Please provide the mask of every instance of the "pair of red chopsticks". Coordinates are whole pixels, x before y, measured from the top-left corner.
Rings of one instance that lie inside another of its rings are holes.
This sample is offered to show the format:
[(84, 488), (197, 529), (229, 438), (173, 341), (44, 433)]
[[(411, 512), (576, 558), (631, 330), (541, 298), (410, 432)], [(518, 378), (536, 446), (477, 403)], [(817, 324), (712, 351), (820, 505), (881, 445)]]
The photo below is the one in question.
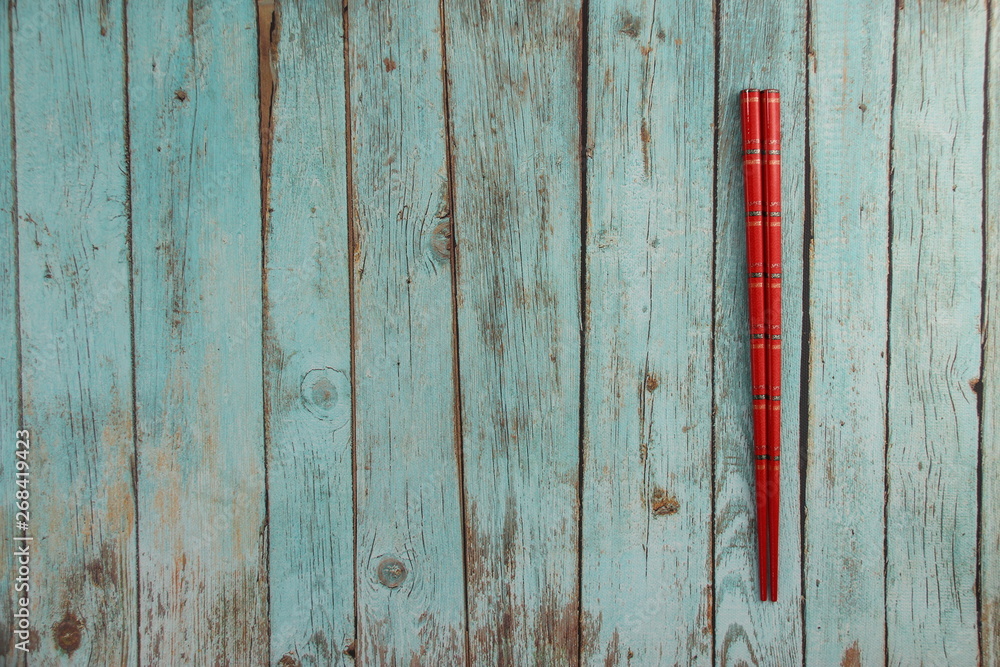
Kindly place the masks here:
[(777, 90), (751, 90), (742, 91), (740, 97), (742, 119), (748, 270), (751, 378), (753, 411), (753, 430), (761, 600), (773, 600), (777, 600), (780, 476), (781, 317), (781, 212), (780, 95)]

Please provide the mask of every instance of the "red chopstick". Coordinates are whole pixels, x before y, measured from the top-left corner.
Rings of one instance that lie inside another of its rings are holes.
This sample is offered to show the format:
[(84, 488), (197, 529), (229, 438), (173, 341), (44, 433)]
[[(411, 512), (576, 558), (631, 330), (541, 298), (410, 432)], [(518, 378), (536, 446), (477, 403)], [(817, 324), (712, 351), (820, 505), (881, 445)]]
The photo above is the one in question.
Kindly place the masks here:
[(768, 518), (770, 581), (770, 600), (777, 601), (780, 491), (781, 393), (781, 294), (782, 275), (781, 220), (780, 93), (776, 90), (761, 91), (764, 173), (764, 183), (765, 295), (765, 309), (767, 364), (767, 396), (768, 400), (767, 435)]
[(751, 386), (752, 390), (754, 451), (761, 600), (767, 600), (768, 571), (768, 549), (767, 530), (769, 523), (767, 496), (767, 384), (766, 379), (764, 261), (763, 192), (760, 95), (758, 90), (744, 90), (740, 94), (743, 136), (748, 272)]

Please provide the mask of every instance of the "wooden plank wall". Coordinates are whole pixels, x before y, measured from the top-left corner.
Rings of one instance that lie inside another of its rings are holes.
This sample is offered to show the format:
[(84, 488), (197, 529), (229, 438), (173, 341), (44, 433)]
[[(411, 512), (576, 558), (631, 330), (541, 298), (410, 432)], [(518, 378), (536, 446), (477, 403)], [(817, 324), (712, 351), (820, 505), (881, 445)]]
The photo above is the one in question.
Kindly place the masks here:
[(985, 89), (986, 111), (984, 126), (986, 133), (984, 168), (985, 181), (984, 260), (983, 365), (979, 386), (981, 404), (980, 463), (981, 496), (980, 501), (979, 569), (981, 662), (985, 665), (1000, 663), (1000, 384), (992, 379), (1000, 375), (1000, 337), (994, 333), (994, 327), (1000, 326), (1000, 136), (997, 131), (1000, 114), (1000, 32), (995, 28), (1000, 20), (1000, 3), (991, 3), (988, 27), (987, 78)]
[(686, 664), (712, 660), (712, 452), (709, 446), (712, 432), (712, 349), (714, 32), (710, 6), (704, 3), (592, 2), (590, 8), (588, 159), (586, 248), (587, 252), (582, 574), (583, 662), (589, 663)]
[(463, 663), (466, 651), (463, 570), (462, 507), (453, 302), (453, 284), (442, 15), (414, 1), (365, 2), (348, 11), (348, 72), (350, 93), (352, 170), (349, 190), (353, 255), (356, 499), (356, 574), (358, 617), (358, 658), (364, 664), (426, 663), (443, 665)]
[[(27, 664), (419, 664), (990, 665), (1000, 661), (1000, 393), (997, 389), (1000, 258), (997, 2), (858, 4), (839, 0), (715, 1), (553, 0), (548, 2), (231, 0), (158, 2), (47, 0), (9, 3), (0, 20), (0, 253), (0, 425), (10, 449), (0, 456), (0, 495), (14, 492), (14, 440), (20, 426), (31, 432), (32, 648)], [(780, 601), (758, 602), (751, 472), (742, 184), (737, 92), (748, 86), (780, 88), (783, 99), (785, 348)], [(15, 569), (0, 571), (0, 654), (6, 665), (26, 662), (12, 644)], [(6, 499), (0, 505), (0, 562), (13, 562), (14, 516)]]
[[(810, 3), (808, 130), (809, 198), (807, 240), (810, 302), (807, 313), (809, 332), (808, 383), (805, 497), (816, 501), (805, 506), (803, 581), (806, 619), (822, 617), (822, 623), (805, 623), (806, 661), (822, 664), (881, 661), (885, 653), (885, 621), (884, 514), (885, 482), (886, 394), (888, 378), (889, 193), (893, 74), (894, 7), (874, 2), (860, 11), (850, 3), (816, 2)], [(868, 167), (860, 171), (855, 167), (862, 155)], [(844, 298), (844, 294), (864, 294), (864, 298)]]
[(122, 7), (39, 3), (16, 9), (13, 36), (13, 106), (20, 145), (16, 149), (18, 271), (22, 420), (31, 427), (30, 532), (35, 538), (31, 585), (44, 593), (31, 596), (37, 639), (32, 659), (40, 664), (55, 664), (65, 656), (100, 654), (112, 663), (134, 663), (138, 656), (138, 610), (133, 420), (133, 360), (131, 340), (129, 237), (130, 226), (125, 54)]
[(578, 653), (579, 511), (580, 292), (582, 19), (579, 4), (571, 0), (543, 3), (473, 3), (449, 0), (443, 3), (447, 40), (453, 187), (452, 200), (457, 257), (456, 296), (465, 492), (469, 658), (477, 664), (505, 664), (523, 660), (555, 665), (574, 661)]
[(271, 615), (271, 659), (306, 665), (349, 664), (355, 629), (355, 610), (352, 428), (350, 278), (348, 252), (346, 94), (341, 14), (337, 3), (284, 3), (276, 15), (273, 6), (261, 5), (262, 69), (261, 119), (264, 198), (266, 209), (264, 237), (264, 322), (265, 433), (268, 451), (269, 567), (270, 608), (283, 612)]
[[(891, 207), (889, 366), (887, 481), (886, 598), (888, 663), (896, 665), (908, 664), (916, 645), (927, 664), (949, 664), (965, 658), (978, 639), (976, 590), (979, 435), (978, 385), (981, 369), (981, 315), (983, 280), (983, 134), (986, 13), (983, 3), (911, 4), (897, 11), (895, 99), (893, 109), (893, 169)], [(932, 45), (925, 37), (929, 32), (937, 35)]]
[(200, 4), (176, 1), (128, 5), (128, 72), (135, 363), (136, 451), (138, 462), (140, 664), (175, 664), (195, 660), (256, 664), (268, 661), (268, 576), (262, 364), (262, 255), (256, 11), (251, 4), (232, 1)]

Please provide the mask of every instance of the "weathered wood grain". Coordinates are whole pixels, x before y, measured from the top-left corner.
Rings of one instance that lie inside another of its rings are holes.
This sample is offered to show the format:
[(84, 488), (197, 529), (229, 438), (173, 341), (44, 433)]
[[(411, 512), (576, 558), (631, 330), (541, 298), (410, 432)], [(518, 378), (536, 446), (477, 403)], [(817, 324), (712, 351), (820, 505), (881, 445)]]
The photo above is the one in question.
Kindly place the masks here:
[(358, 602), (358, 660), (365, 664), (459, 664), (465, 661), (465, 624), (460, 464), (456, 400), (452, 260), (441, 20), (437, 5), (406, 0), (363, 2), (348, 7), (350, 116), (352, 165), (350, 203), (352, 208), (355, 342), (357, 590)]
[(809, 340), (805, 538), (805, 650), (807, 664), (881, 664), (885, 655), (884, 513), (888, 310), (889, 194), (894, 6), (879, 2), (861, 7), (851, 2), (813, 2), (810, 6), (809, 140), (811, 235), (809, 246)]
[(172, 0), (158, 3), (130, 3), (128, 11), (129, 77), (134, 269), (135, 369), (137, 394), (141, 664), (217, 663), (228, 664), (265, 664), (269, 656), (263, 422), (262, 418), (261, 235), (256, 23), (253, 3), (235, 0), (209, 3)]
[[(800, 478), (800, 386), (803, 278), (805, 95), (805, 2), (739, 2), (724, 1), (718, 6), (718, 103), (716, 119), (715, 322), (714, 328), (715, 558), (714, 634), (716, 663), (720, 665), (793, 665), (802, 661)], [(749, 88), (776, 88), (781, 92), (782, 140), (783, 342), (779, 594), (778, 603), (760, 603), (756, 536), (757, 526), (752, 450), (744, 193), (738, 91)]]
[[(6, 442), (16, 441), (16, 433), (20, 427), (20, 380), (17, 266), (17, 220), (14, 165), (13, 104), (11, 83), (10, 34), (9, 14), (5, 7), (0, 12), (0, 248), (4, 249), (0, 254), (0, 433)], [(12, 566), (5, 566), (0, 573), (0, 658), (12, 666), (23, 654), (15, 649), (13, 612), (22, 593), (13, 589), (17, 571)], [(12, 502), (3, 502), (0, 509), (0, 563), (13, 564), (13, 550), (17, 548), (13, 541), (16, 510)], [(0, 488), (15, 490), (16, 460), (9, 450), (0, 459)]]
[(589, 4), (588, 142), (586, 259), (582, 570), (583, 664), (708, 664), (712, 663), (712, 489), (711, 484), (712, 262), (714, 58), (715, 31), (710, 3), (599, 0)]
[(580, 332), (582, 21), (579, 3), (568, 0), (519, 6), (489, 2), (480, 4), (444, 1), (453, 150), (454, 206), (458, 259), (457, 290), (466, 507), (467, 587), (471, 660), (477, 664), (509, 664), (527, 661), (545, 664), (575, 664), (578, 659), (578, 601)]
[(975, 665), (978, 659), (976, 580), (978, 423), (976, 390), (981, 360), (982, 213), (983, 179), (982, 165), (986, 15), (982, 1), (948, 3), (907, 3), (898, 7), (896, 91), (893, 118), (893, 152), (888, 424), (887, 565), (886, 583), (888, 663), (892, 665), (932, 664)]
[[(1000, 657), (1000, 355), (995, 329), (1000, 301), (1000, 142), (990, 121), (1000, 116), (1000, 7), (980, 0), (863, 5), (836, 0), (663, 3), (647, 0), (562, 0), (546, 3), (360, 1), (338, 2), (281, 1), (269, 45), (274, 80), (260, 104), (255, 1), (84, 2), (20, 2), (0, 14), (0, 217), (0, 346), (0, 430), (10, 447), (21, 420), (31, 430), (34, 664), (591, 664), (996, 664)], [(780, 602), (758, 602), (750, 450), (743, 211), (736, 92), (749, 86), (779, 88), (783, 97), (785, 358)], [(0, 562), (11, 562), (13, 460), (10, 450), (0, 454)], [(0, 571), (0, 663), (18, 661), (11, 640), (12, 569)], [(805, 365), (799, 343), (804, 323), (810, 338)]]
[[(30, 663), (37, 665), (76, 664), (95, 659), (117, 665), (136, 661), (137, 651), (132, 389), (123, 35), (121, 3), (22, 3), (14, 13), (14, 97), (17, 128), (18, 237), (24, 426), (31, 430), (30, 485), (32, 550), (31, 569), (31, 617), (36, 636)], [(8, 432), (4, 457), (13, 457), (13, 432)], [(3, 494), (12, 500), (14, 489), (7, 485)]]
[(348, 259), (347, 176), (343, 23), (340, 3), (285, 0), (275, 14), (263, 16), (271, 57), (262, 66), (272, 68), (273, 98), (263, 98), (265, 155), (270, 155), (269, 202), (265, 238), (265, 414), (269, 447), (268, 484), (270, 555), (271, 664), (324, 665), (350, 664), (354, 641), (353, 465), (351, 447), (351, 409), (350, 278)]
[(990, 3), (990, 22), (985, 100), (986, 104), (985, 205), (985, 272), (983, 371), (978, 389), (981, 394), (981, 471), (979, 563), (981, 618), (981, 665), (1000, 664), (1000, 30), (1000, 3)]

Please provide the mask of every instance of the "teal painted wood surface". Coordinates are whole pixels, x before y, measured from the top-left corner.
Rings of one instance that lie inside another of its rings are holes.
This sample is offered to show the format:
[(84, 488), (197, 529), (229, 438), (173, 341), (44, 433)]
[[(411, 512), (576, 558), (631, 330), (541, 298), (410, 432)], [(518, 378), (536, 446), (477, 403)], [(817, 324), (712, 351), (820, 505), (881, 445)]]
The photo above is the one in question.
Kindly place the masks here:
[(351, 412), (351, 331), (347, 212), (347, 171), (343, 23), (336, 3), (282, 2), (277, 11), (262, 4), (263, 43), (271, 45), (261, 66), (270, 70), (270, 95), (262, 95), (264, 156), (270, 156), (265, 242), (264, 338), (265, 388), (265, 421), (268, 445), (269, 558), (270, 608), (282, 611), (271, 615), (271, 665), (284, 659), (311, 666), (350, 663), (347, 651), (353, 645), (355, 620)]
[(966, 2), (952, 4), (909, 4), (897, 12), (895, 99), (893, 109), (893, 167), (891, 216), (887, 481), (886, 614), (888, 661), (890, 665), (910, 665), (916, 652), (925, 664), (973, 664), (977, 658), (977, 522), (980, 407), (975, 389), (981, 370), (981, 324), (983, 261), (983, 93), (987, 18), (984, 3)]
[[(806, 395), (801, 383), (803, 302), (803, 236), (806, 224), (805, 188), (806, 92), (806, 3), (775, 3), (759, 0), (750, 3), (728, 2), (719, 3), (716, 163), (714, 374), (714, 421), (713, 425), (715, 506), (714, 629), (715, 663), (719, 665), (800, 665), (803, 656), (801, 587), (800, 482), (800, 406)], [(779, 603), (762, 605), (759, 600), (759, 589), (750, 402), (740, 398), (750, 395), (745, 212), (738, 93), (749, 86), (781, 90), (782, 135), (783, 341)], [(798, 63), (798, 67), (780, 67), (775, 63)], [(762, 41), (748, 36), (766, 36)]]
[(207, 4), (178, 1), (150, 4), (137, 2), (128, 7), (129, 111), (136, 403), (138, 474), (140, 664), (261, 664), (269, 662), (265, 464), (263, 429), (261, 196), (256, 17), (252, 3), (230, 1)]
[[(5, 664), (378, 665), (382, 664), (991, 665), (1000, 660), (1000, 471), (997, 321), (998, 287), (997, 5), (979, 0), (858, 7), (838, 0), (664, 3), (636, 0), (319, 2), (255, 0), (140, 2), (48, 0), (12, 3), (0, 19), (0, 212), (11, 217), (0, 232), (0, 562), (0, 653)], [(758, 602), (751, 470), (743, 215), (736, 93), (747, 86), (778, 87), (783, 97), (785, 351), (780, 602)], [(32, 651), (26, 660), (12, 647), (14, 442), (19, 426), (32, 433)]]
[[(9, 15), (7, 11), (0, 11), (0, 226), (0, 247), (8, 250), (0, 254), (0, 434), (15, 434), (20, 429), (21, 419), (18, 335), (17, 263), (16, 244), (17, 216), (15, 193), (14, 158), (14, 135), (12, 121), (11, 72)], [(0, 571), (0, 632), (0, 654), (7, 663), (14, 664), (16, 657), (13, 617), (20, 596), (13, 586), (17, 575), (13, 568), (3, 567)], [(3, 503), (0, 507), (0, 563), (10, 563), (17, 547), (14, 543), (16, 507), (11, 503)], [(0, 457), (0, 485), (8, 489), (14, 488), (16, 481), (16, 458)]]
[[(885, 461), (888, 316), (890, 200), (890, 125), (892, 117), (893, 7), (876, 3), (861, 10), (850, 3), (812, 2), (810, 14), (812, 24), (809, 60), (809, 102), (810, 224), (808, 232), (810, 354), (808, 368), (806, 498), (817, 500), (805, 507), (804, 587), (806, 620), (805, 641), (807, 663), (834, 664), (851, 659), (863, 664), (882, 661), (885, 651), (885, 603), (884, 536), (886, 525), (882, 508), (885, 496)], [(844, 298), (855, 293), (865, 298)]]
[(981, 617), (980, 651), (982, 665), (1000, 663), (1000, 383), (993, 380), (1000, 372), (1000, 337), (993, 328), (1000, 325), (1000, 136), (997, 132), (1000, 115), (1000, 33), (994, 28), (1000, 20), (1000, 4), (992, 3), (990, 7), (985, 97), (986, 103), (985, 187), (984, 320), (983, 370), (978, 387), (982, 395), (982, 418), (980, 440), (981, 488), (980, 511), (979, 570)]
[(351, 109), (351, 190), (354, 317), (358, 658), (364, 664), (461, 664), (466, 659), (460, 459), (455, 360), (451, 232), (441, 13), (421, 2), (401, 1), (360, 3), (348, 11), (348, 66)]
[[(34, 665), (87, 661), (83, 656), (100, 655), (112, 663), (131, 663), (137, 659), (137, 588), (133, 459), (132, 366), (128, 230), (129, 226), (123, 19), (121, 5), (33, 4), (16, 7), (13, 28), (14, 113), (22, 145), (17, 148), (16, 170), (23, 421), (31, 424), (30, 531), (33, 537), (31, 614), (42, 620), (32, 659)], [(15, 488), (9, 487), (9, 502), (13, 502)]]
[(587, 664), (626, 663), (630, 657), (638, 664), (687, 664), (712, 661), (712, 523), (711, 448), (697, 445), (712, 441), (712, 287), (714, 40), (711, 5), (704, 3), (594, 2), (590, 3), (586, 260), (582, 580), (583, 662)]
[(456, 292), (465, 492), (469, 658), (476, 664), (507, 664), (525, 661), (544, 664), (575, 663), (578, 655), (579, 605), (579, 513), (581, 313), (581, 128), (583, 23), (578, 2), (566, 1), (530, 4), (443, 2), (447, 40), (455, 234), (457, 245)]

